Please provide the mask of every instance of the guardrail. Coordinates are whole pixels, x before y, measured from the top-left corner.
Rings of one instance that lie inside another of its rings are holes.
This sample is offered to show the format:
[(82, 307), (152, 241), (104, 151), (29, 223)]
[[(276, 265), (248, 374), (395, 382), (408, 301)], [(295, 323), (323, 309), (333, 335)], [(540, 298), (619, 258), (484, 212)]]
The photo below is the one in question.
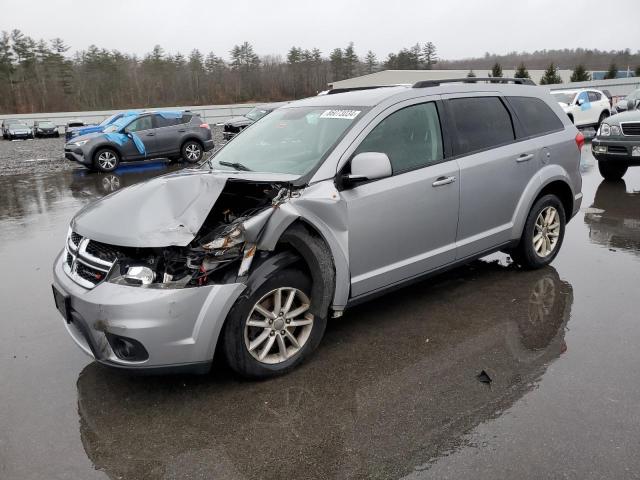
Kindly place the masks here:
[(0, 115), (0, 122), (4, 119), (11, 119), (22, 120), (31, 125), (37, 120), (48, 120), (53, 122), (59, 127), (65, 126), (69, 121), (78, 119), (82, 120), (86, 124), (98, 124), (108, 117), (116, 113), (133, 110), (189, 110), (197, 114), (207, 123), (211, 125), (223, 122), (234, 116), (242, 115), (246, 113), (254, 107), (263, 103), (249, 103), (245, 104), (217, 105), (191, 106), (163, 107), (139, 109), (104, 110), (98, 111), (65, 112), (47, 113), (12, 114), (4, 114)]

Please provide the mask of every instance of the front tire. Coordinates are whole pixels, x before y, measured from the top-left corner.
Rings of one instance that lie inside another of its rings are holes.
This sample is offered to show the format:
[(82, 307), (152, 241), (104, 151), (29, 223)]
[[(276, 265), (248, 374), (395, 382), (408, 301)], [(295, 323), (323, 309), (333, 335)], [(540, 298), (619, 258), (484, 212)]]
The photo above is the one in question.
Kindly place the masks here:
[(223, 334), (223, 351), (228, 364), (234, 371), (245, 377), (263, 379), (287, 373), (307, 358), (317, 347), (324, 333), (327, 318), (321, 318), (310, 313), (310, 303), (311, 281), (307, 275), (294, 268), (285, 268), (268, 277), (262, 284), (246, 296), (241, 296), (232, 309), (225, 324)]
[(551, 263), (561, 248), (565, 232), (566, 220), (565, 210), (559, 198), (552, 194), (548, 194), (537, 200), (530, 211), (526, 221), (522, 236), (517, 247), (510, 253), (514, 262), (526, 269), (539, 269)]
[(620, 180), (625, 174), (627, 172), (628, 166), (624, 164), (606, 162), (598, 161), (598, 168), (601, 175), (604, 179), (611, 181)]
[(202, 145), (198, 142), (193, 140), (189, 140), (182, 146), (181, 153), (183, 159), (189, 163), (196, 163), (202, 159), (203, 153), (203, 149)]
[(600, 115), (599, 119), (597, 124), (596, 131), (600, 128), (600, 126), (605, 119), (609, 117), (609, 113), (605, 111), (603, 111)]
[(119, 164), (120, 160), (118, 153), (111, 149), (107, 148), (102, 148), (97, 151), (94, 155), (94, 167), (98, 170), (102, 172), (111, 172), (115, 170)]

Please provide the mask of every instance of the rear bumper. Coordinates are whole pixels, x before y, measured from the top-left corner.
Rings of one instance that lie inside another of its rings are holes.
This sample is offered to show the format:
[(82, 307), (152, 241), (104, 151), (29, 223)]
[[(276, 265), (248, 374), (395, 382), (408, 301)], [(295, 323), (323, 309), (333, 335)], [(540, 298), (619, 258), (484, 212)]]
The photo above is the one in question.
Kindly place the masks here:
[[(104, 282), (91, 289), (86, 289), (74, 282), (63, 270), (64, 249), (55, 260), (53, 274), (55, 288), (69, 297), (70, 322), (62, 320), (70, 336), (83, 351), (103, 364), (120, 368), (149, 371), (202, 370), (210, 364), (221, 329), (229, 311), (245, 286), (238, 283), (178, 289), (157, 289), (118, 285)], [(112, 343), (114, 338), (133, 339), (144, 347), (149, 357), (143, 360), (130, 361), (117, 356)]]
[(214, 147), (214, 142), (211, 138), (210, 140), (206, 140), (203, 142), (203, 146), (205, 151), (209, 151), (213, 149)]
[(640, 156), (632, 156), (632, 147), (640, 147), (640, 136), (633, 139), (604, 139), (600, 137), (592, 140), (591, 147), (593, 155), (598, 161), (619, 162), (629, 165), (640, 165)]

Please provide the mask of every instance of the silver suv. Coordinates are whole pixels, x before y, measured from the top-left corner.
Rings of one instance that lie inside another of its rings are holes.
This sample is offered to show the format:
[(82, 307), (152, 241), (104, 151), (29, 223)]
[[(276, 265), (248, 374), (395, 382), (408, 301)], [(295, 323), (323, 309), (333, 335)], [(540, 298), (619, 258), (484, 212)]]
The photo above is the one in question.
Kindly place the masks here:
[(106, 365), (132, 369), (208, 370), (215, 353), (222, 353), (233, 370), (250, 377), (268, 377), (291, 370), (314, 351), (323, 336), (328, 317), (341, 317), (345, 308), (399, 286), (499, 250), (508, 252), (522, 268), (539, 268), (553, 261), (561, 246), (567, 222), (577, 213), (582, 199), (579, 166), (583, 138), (547, 91), (512, 80), (486, 84), (457, 81), (420, 82), (412, 87), (392, 87), (315, 97), (287, 104), (253, 125), (198, 168), (157, 178), (119, 191), (84, 208), (72, 220), (65, 247), (54, 263), (54, 299), (70, 335), (84, 351)]

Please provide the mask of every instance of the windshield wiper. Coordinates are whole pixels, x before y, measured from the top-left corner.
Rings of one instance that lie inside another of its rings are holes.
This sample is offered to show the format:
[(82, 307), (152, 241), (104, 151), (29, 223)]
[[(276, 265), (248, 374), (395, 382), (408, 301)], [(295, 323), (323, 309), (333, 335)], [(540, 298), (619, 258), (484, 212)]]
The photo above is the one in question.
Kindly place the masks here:
[(252, 171), (251, 169), (241, 163), (236, 162), (232, 162), (220, 161), (217, 163), (222, 166), (232, 167), (233, 168), (239, 171)]

